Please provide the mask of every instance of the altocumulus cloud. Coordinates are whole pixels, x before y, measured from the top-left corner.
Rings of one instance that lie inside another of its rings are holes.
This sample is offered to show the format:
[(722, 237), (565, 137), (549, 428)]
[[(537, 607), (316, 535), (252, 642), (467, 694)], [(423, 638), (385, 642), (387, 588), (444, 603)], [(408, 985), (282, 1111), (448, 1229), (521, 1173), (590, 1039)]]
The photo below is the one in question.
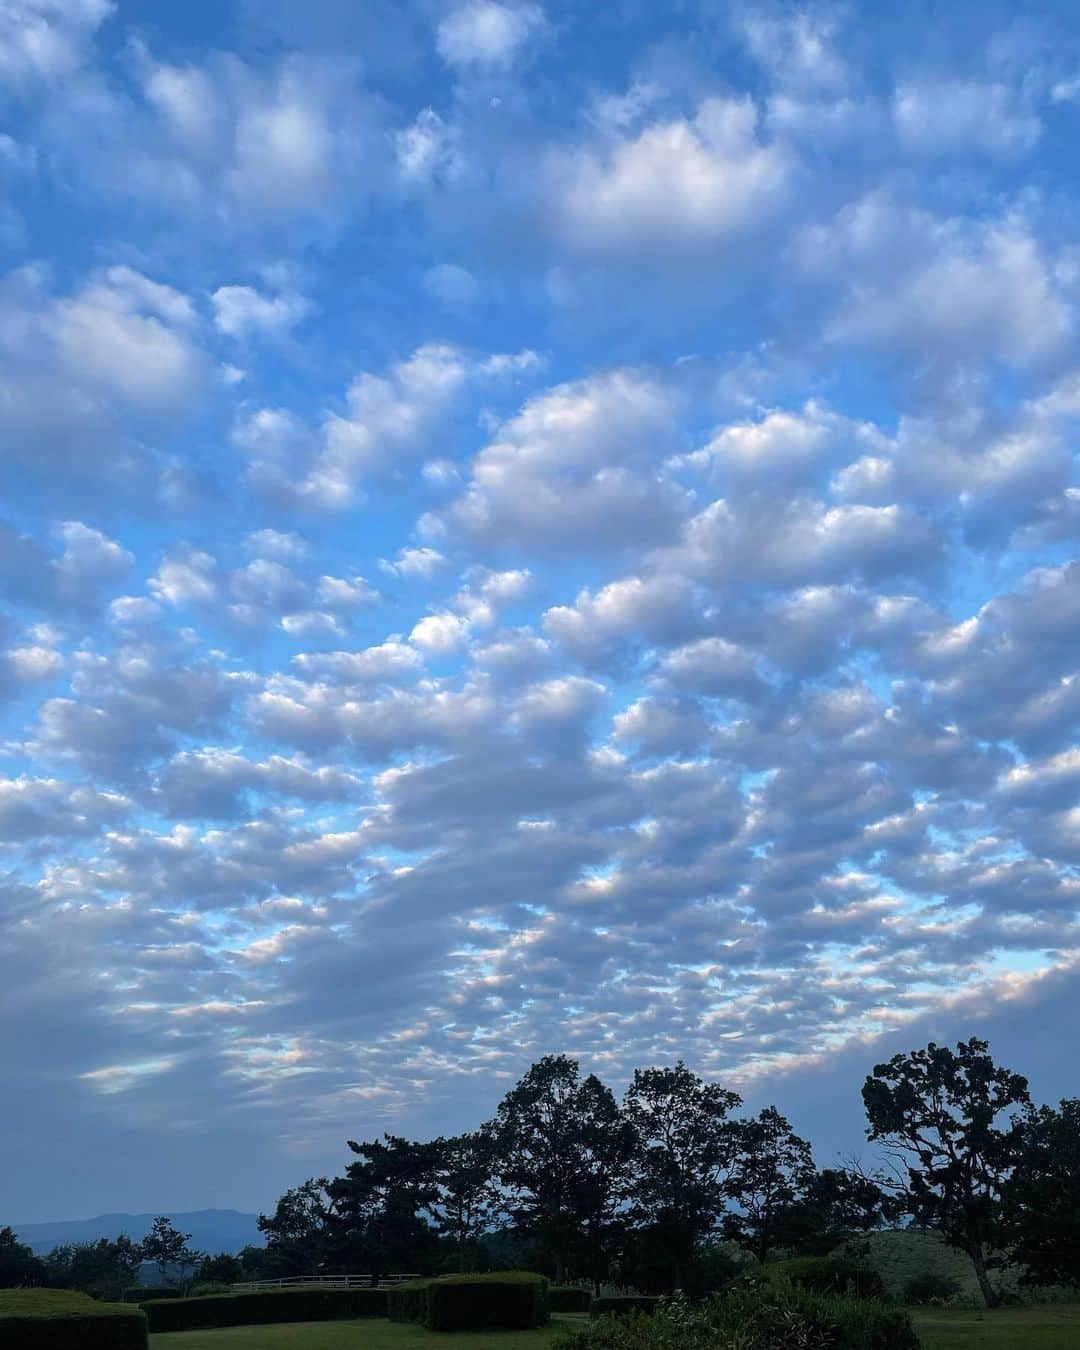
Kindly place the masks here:
[(0, 222), (0, 469), (0, 971), (4, 1024), (6, 1218), (226, 1203), (265, 1208), (283, 1187), (341, 1165), (345, 1138), (474, 1124), (534, 1055), (564, 1049), (619, 1085), (636, 1065), (675, 1060), (800, 1112), (823, 1157), (858, 1142), (857, 1074), (904, 1041), (991, 1031), (1046, 1095), (1076, 1089), (1057, 1075), (1079, 998), (1080, 511), (1075, 449), (1080, 400), (1074, 196), (1059, 167), (1076, 134), (1080, 25), (1065, 19), (1025, 31), (1022, 62), (981, 6), (955, 5), (938, 59), (929, 64), (911, 5), (879, 40), (850, 8), (699, 5), (673, 13), (489, 0), (403, 6), (379, 34), (335, 3), (236, 5), (200, 37), (100, 0), (0, 0), (0, 164), (7, 200)]

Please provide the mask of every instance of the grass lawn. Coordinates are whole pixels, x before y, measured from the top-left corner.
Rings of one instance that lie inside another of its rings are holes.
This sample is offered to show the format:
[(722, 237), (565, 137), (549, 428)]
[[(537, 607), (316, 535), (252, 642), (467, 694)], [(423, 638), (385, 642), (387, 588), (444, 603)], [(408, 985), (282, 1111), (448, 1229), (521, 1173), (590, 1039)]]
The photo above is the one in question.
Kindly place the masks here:
[(374, 1319), (282, 1324), (162, 1333), (150, 1336), (151, 1350), (433, 1350), (450, 1345), (455, 1350), (547, 1350), (551, 1337), (560, 1324), (581, 1320), (573, 1315), (555, 1315), (548, 1327), (533, 1331), (431, 1332), (412, 1324), (394, 1323), (381, 1319)]
[(1010, 1308), (989, 1311), (945, 1310), (931, 1309), (914, 1311), (913, 1316), (924, 1350), (1058, 1350), (1075, 1350), (1080, 1344), (1080, 1305), (1051, 1304), (1034, 1307)]
[[(432, 1350), (449, 1344), (453, 1350), (547, 1350), (551, 1337), (560, 1324), (577, 1320), (573, 1315), (556, 1315), (548, 1327), (534, 1331), (459, 1332), (448, 1336), (411, 1325), (375, 1319), (269, 1325), (157, 1334), (150, 1338), (151, 1350)], [(913, 1315), (925, 1350), (1075, 1350), (1080, 1344), (1080, 1305), (1058, 1305), (988, 1311), (916, 1310)]]

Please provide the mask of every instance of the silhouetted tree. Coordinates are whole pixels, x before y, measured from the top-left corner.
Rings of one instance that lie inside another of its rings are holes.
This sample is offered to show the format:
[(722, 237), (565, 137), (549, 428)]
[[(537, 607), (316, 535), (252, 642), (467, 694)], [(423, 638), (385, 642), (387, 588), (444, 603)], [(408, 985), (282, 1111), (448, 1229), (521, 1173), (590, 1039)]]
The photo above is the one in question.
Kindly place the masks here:
[(956, 1051), (931, 1043), (925, 1049), (898, 1055), (874, 1068), (861, 1090), (868, 1118), (868, 1138), (885, 1146), (901, 1169), (898, 1179), (905, 1206), (919, 1224), (935, 1229), (970, 1257), (986, 1306), (995, 1307), (1001, 1300), (989, 1281), (990, 1250), (1000, 1219), (1003, 1190), (1017, 1162), (1021, 1129), (1012, 1109), (1031, 1105), (1026, 1078), (993, 1064), (986, 1042), (974, 1038), (958, 1044)]
[(1004, 1240), (1011, 1249), (1012, 1258), (1026, 1267), (1026, 1282), (1080, 1286), (1080, 1098), (1063, 1100), (1058, 1107), (1029, 1108), (1020, 1124), (1018, 1161), (1004, 1192)]
[(257, 1227), (266, 1239), (266, 1250), (255, 1258), (258, 1249), (244, 1249), (254, 1254), (248, 1260), (274, 1272), (276, 1276), (310, 1273), (318, 1269), (326, 1254), (330, 1241), (330, 1226), (334, 1206), (327, 1190), (329, 1183), (325, 1178), (309, 1178), (300, 1185), (285, 1192), (279, 1199), (272, 1215), (258, 1215)]
[(484, 1128), (475, 1132), (436, 1140), (434, 1146), (437, 1158), (434, 1174), (436, 1193), (433, 1203), (429, 1208), (436, 1231), (453, 1243), (458, 1270), (466, 1271), (470, 1247), (495, 1224), (501, 1201), (496, 1182), (496, 1142), (490, 1129)]
[(425, 1217), (439, 1199), (436, 1172), (440, 1155), (436, 1143), (415, 1143), (387, 1133), (382, 1141), (347, 1142), (360, 1160), (349, 1165), (344, 1176), (326, 1184), (333, 1207), (330, 1226), (333, 1249), (342, 1259), (371, 1265), (374, 1274), (417, 1264), (423, 1271), (431, 1264), (436, 1244), (435, 1233)]
[(154, 1219), (150, 1230), (141, 1245), (141, 1258), (155, 1263), (158, 1267), (163, 1284), (167, 1281), (170, 1269), (175, 1267), (178, 1271), (182, 1282), (188, 1271), (199, 1262), (201, 1254), (188, 1247), (191, 1235), (179, 1233), (168, 1216), (159, 1216)]
[(794, 1133), (786, 1118), (771, 1106), (763, 1109), (756, 1118), (733, 1122), (732, 1131), (734, 1146), (733, 1157), (725, 1188), (726, 1195), (738, 1208), (725, 1214), (721, 1226), (723, 1235), (751, 1252), (759, 1262), (764, 1262), (781, 1239), (780, 1232), (785, 1212), (804, 1197), (814, 1175), (814, 1165), (809, 1144)]
[(0, 1288), (25, 1286), (38, 1283), (45, 1278), (45, 1270), (43, 1264), (30, 1247), (19, 1240), (17, 1235), (9, 1225), (0, 1229)]
[(873, 1178), (854, 1169), (826, 1168), (816, 1172), (808, 1179), (800, 1196), (780, 1211), (775, 1222), (776, 1245), (795, 1249), (799, 1254), (826, 1255), (849, 1238), (878, 1229), (898, 1219), (902, 1211), (895, 1197)]
[(733, 1163), (736, 1137), (729, 1115), (742, 1104), (738, 1095), (701, 1079), (679, 1062), (675, 1067), (637, 1070), (625, 1096), (624, 1109), (635, 1134), (635, 1151), (629, 1185), (632, 1218), (655, 1229), (670, 1259), (675, 1288), (681, 1288), (698, 1243), (712, 1233), (724, 1209), (726, 1181)]

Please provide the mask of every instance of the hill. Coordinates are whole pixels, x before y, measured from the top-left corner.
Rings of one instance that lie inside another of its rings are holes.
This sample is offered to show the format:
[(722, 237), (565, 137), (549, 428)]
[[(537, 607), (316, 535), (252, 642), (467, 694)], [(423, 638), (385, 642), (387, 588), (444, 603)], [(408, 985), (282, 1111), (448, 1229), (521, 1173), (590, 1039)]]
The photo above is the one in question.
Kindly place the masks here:
[[(45, 1254), (59, 1244), (95, 1241), (101, 1238), (115, 1239), (121, 1232), (138, 1242), (147, 1234), (155, 1217), (164, 1210), (143, 1214), (115, 1213), (84, 1219), (12, 1225), (22, 1241), (27, 1244), (38, 1254)], [(197, 1250), (214, 1254), (221, 1252), (237, 1252), (247, 1244), (262, 1245), (263, 1239), (256, 1226), (257, 1216), (227, 1209), (208, 1209), (191, 1212), (171, 1213), (170, 1217), (177, 1228), (191, 1235), (191, 1245)]]

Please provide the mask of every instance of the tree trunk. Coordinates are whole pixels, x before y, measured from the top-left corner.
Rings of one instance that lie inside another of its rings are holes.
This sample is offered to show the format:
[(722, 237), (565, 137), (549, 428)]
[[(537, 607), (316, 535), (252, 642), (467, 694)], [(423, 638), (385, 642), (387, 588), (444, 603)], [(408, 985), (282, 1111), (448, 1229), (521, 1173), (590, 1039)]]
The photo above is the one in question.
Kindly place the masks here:
[(969, 1249), (969, 1255), (972, 1262), (981, 1293), (988, 1308), (997, 1308), (1000, 1303), (1000, 1296), (993, 1288), (989, 1280), (985, 1259), (981, 1243), (974, 1242)]

